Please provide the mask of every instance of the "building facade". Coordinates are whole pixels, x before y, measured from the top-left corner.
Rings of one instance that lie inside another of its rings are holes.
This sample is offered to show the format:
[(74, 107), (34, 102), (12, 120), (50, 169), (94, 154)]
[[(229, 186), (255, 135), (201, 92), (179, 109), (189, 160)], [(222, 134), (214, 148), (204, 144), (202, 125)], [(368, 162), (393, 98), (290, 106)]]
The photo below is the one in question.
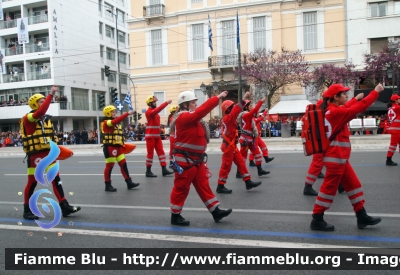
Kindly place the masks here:
[[(129, 25), (131, 52), (131, 75), (136, 87), (130, 91), (137, 97), (137, 108), (140, 112), (146, 109), (145, 98), (149, 95), (155, 95), (162, 101), (170, 98), (176, 105), (178, 93), (185, 90), (193, 91), (199, 99), (200, 105), (210, 95), (223, 90), (229, 90), (228, 99), (238, 100), (238, 83), (236, 76), (238, 51), (236, 45), (236, 14), (238, 13), (240, 28), (241, 54), (252, 52), (259, 47), (279, 51), (283, 47), (289, 50), (302, 50), (308, 60), (314, 65), (326, 63), (344, 64), (346, 59), (345, 30), (345, 9), (343, 0), (300, 0), (296, 1), (258, 0), (136, 0), (131, 9), (132, 19), (128, 21)], [(285, 94), (305, 94), (307, 89), (292, 86), (284, 89)], [(209, 25), (212, 33), (212, 52), (209, 46)], [(166, 123), (168, 111), (164, 111), (161, 115), (162, 121)], [(220, 116), (219, 107), (212, 112), (213, 116)], [(242, 90), (252, 89), (245, 81)], [(204, 94), (199, 86), (205, 85), (206, 91)]]
[[(2, 107), (0, 108), (1, 126), (1, 131), (19, 131), (18, 121), (23, 115), (31, 110), (25, 103), (32, 94), (39, 93), (47, 95), (53, 85), (59, 85), (58, 103), (53, 103), (48, 112), (61, 131), (69, 131), (79, 128), (95, 129), (97, 112), (96, 108), (97, 94), (105, 95), (105, 104), (110, 104), (110, 87), (121, 88), (122, 97), (130, 91), (129, 76), (129, 43), (126, 19), (130, 6), (130, 0), (100, 0), (92, 1), (70, 0), (66, 1), (58, 0), (33, 0), (3, 1), (1, 5), (4, 20), (0, 22), (0, 44), (2, 52), (0, 99)], [(27, 44), (18, 44), (18, 34), (22, 28), (17, 26), (18, 19), (24, 19)], [(107, 79), (104, 75), (104, 65), (110, 66), (111, 74)], [(120, 68), (121, 84), (118, 83), (118, 64)], [(103, 117), (101, 109), (98, 114)]]

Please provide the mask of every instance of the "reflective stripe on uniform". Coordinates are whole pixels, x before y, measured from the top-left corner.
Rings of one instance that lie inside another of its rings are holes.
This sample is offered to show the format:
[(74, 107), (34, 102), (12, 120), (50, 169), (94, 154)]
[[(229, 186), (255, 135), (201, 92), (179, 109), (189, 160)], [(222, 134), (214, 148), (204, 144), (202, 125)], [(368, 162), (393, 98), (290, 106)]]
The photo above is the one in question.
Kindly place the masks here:
[(305, 183), (312, 184), (310, 185), (314, 184), (316, 179), (311, 180), (306, 178)]
[(145, 134), (145, 137), (160, 137), (160, 134)]
[(250, 174), (243, 174), (242, 177), (245, 178), (250, 176)]
[(117, 156), (116, 160), (118, 161), (116, 162), (119, 162), (124, 159), (125, 159), (125, 158), (124, 154), (120, 154), (122, 155)]
[(146, 126), (146, 129), (158, 129), (161, 127), (159, 126)]
[(398, 131), (396, 130), (400, 131), (400, 127), (389, 127), (388, 130), (395, 130)]
[(321, 192), (320, 193), (319, 191), (318, 196), (322, 198), (331, 200), (333, 201), (335, 197), (335, 196), (325, 194)]
[(30, 175), (34, 175), (35, 171), (36, 168), (28, 168), (27, 170), (27, 174)]
[(364, 200), (364, 196), (360, 196), (358, 197), (357, 197), (353, 199), (350, 200), (351, 203), (354, 204), (360, 201)]
[(323, 162), (331, 162), (336, 163), (343, 164), (347, 163), (348, 159), (333, 158), (331, 157), (324, 157), (323, 160)]
[(177, 142), (176, 141), (174, 145), (177, 147), (180, 147), (187, 148), (195, 150), (204, 150), (206, 149), (205, 146), (198, 145), (185, 143)]
[(226, 182), (227, 178), (219, 178), (219, 182), (220, 181)]
[(347, 192), (347, 194), (349, 197), (358, 193), (363, 192), (363, 190), (360, 186), (360, 188), (358, 188), (354, 190)]
[(330, 144), (330, 146), (346, 147), (351, 147), (351, 143), (350, 142), (346, 142), (332, 141)]
[(116, 159), (118, 158), (114, 157), (110, 157), (105, 159), (106, 163), (112, 163), (116, 162)]
[(321, 201), (317, 199), (316, 200), (315, 204), (317, 204), (321, 206), (328, 207), (329, 208), (330, 207), (332, 203), (329, 203)]
[(317, 176), (311, 174), (307, 174), (307, 176), (305, 176), (313, 179), (317, 179)]
[(219, 200), (215, 197), (211, 199), (205, 202), (204, 201), (205, 206), (207, 206), (213, 203), (214, 202), (218, 201)]
[(178, 206), (176, 205), (170, 204), (170, 208), (177, 210), (181, 210), (183, 207), (182, 206)]
[(211, 214), (220, 204), (219, 202), (217, 203), (208, 209)]

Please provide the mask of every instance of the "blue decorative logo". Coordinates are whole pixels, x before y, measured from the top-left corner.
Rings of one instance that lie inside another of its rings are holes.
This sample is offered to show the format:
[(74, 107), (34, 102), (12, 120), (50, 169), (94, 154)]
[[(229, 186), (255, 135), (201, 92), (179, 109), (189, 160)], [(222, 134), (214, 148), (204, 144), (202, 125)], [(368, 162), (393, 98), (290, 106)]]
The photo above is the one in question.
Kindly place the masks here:
[[(52, 166), (52, 164), (57, 158), (60, 153), (60, 149), (53, 141), (49, 141), (50, 145), (50, 151), (48, 155), (42, 159), (40, 161), (37, 165), (34, 175), (37, 182), (44, 186), (48, 187), (53, 180), (56, 176), (59, 170), (59, 161), (57, 161)], [(61, 208), (57, 202), (50, 198), (44, 197), (50, 204), (54, 210), (54, 217), (53, 221), (49, 223), (45, 223), (35, 220), (36, 223), (41, 227), (45, 229), (49, 229), (54, 227), (60, 223), (61, 217)], [(31, 197), (29, 201), (29, 206), (33, 214), (41, 218), (45, 217), (38, 208), (37, 201), (40, 195), (44, 193), (52, 194), (52, 192), (47, 189), (42, 189), (35, 192)], [(49, 207), (43, 203), (42, 208), (48, 214), (50, 211)]]

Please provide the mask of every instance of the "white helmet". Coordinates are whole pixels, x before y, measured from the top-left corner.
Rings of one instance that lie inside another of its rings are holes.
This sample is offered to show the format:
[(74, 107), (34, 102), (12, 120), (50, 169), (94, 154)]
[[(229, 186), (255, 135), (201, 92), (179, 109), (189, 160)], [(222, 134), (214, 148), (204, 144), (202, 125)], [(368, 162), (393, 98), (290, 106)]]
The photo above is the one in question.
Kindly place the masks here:
[(178, 104), (185, 103), (183, 102), (188, 102), (194, 100), (198, 100), (195, 94), (193, 93), (195, 92), (189, 91), (184, 91), (180, 93), (178, 97)]

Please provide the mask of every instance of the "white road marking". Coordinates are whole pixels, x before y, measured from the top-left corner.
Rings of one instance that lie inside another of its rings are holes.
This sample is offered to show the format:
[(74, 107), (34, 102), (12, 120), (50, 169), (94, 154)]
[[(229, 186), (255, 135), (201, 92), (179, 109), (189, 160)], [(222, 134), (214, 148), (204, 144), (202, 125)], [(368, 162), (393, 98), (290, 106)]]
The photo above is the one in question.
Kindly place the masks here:
[[(105, 163), (105, 160), (101, 161), (78, 161), (78, 163)], [(146, 161), (144, 160), (140, 161), (125, 161), (129, 163), (130, 162), (136, 163), (134, 162), (142, 163), (146, 163)], [(153, 163), (158, 162), (160, 161), (157, 161), (153, 160)]]
[[(104, 176), (103, 172), (102, 174), (63, 174), (60, 176)], [(6, 176), (26, 176), (26, 174), (3, 174)], [(129, 175), (138, 176), (145, 176), (145, 174), (131, 174)]]
[(252, 247), (284, 248), (290, 248), (327, 249), (350, 248), (368, 248), (366, 247), (335, 245), (330, 245), (307, 243), (281, 242), (269, 241), (238, 239), (216, 238), (176, 235), (155, 234), (122, 232), (110, 231), (88, 230), (64, 228), (53, 228), (46, 230), (36, 226), (26, 226), (4, 225), (0, 225), (0, 229), (11, 230), (20, 230), (27, 231), (46, 232), (44, 233), (52, 232), (56, 233), (62, 231), (64, 235), (65, 233), (90, 236), (115, 237), (133, 239), (140, 239), (156, 241), (170, 241), (175, 242), (198, 243), (221, 245), (226, 245)]
[[(87, 204), (73, 203), (76, 205), (87, 208), (95, 208), (122, 209), (145, 210), (161, 210), (170, 211), (169, 207), (144, 206), (137, 206), (115, 205), (103, 205)], [(301, 215), (311, 215), (312, 211), (311, 210), (305, 211), (275, 210), (270, 210), (248, 209), (240, 209), (234, 208), (234, 213), (249, 213), (272, 214), (278, 214)], [(369, 215), (374, 216), (386, 217), (391, 218), (400, 218), (400, 214), (375, 213), (369, 213)], [(354, 212), (335, 212), (327, 211), (327, 215), (338, 216), (350, 216), (354, 217)], [(191, 211), (208, 212), (207, 208), (194, 208), (184, 207), (185, 211)], [(0, 201), (0, 206), (1, 204), (8, 205), (18, 205), (22, 202), (14, 202)], [(44, 203), (39, 203), (40, 205)]]

